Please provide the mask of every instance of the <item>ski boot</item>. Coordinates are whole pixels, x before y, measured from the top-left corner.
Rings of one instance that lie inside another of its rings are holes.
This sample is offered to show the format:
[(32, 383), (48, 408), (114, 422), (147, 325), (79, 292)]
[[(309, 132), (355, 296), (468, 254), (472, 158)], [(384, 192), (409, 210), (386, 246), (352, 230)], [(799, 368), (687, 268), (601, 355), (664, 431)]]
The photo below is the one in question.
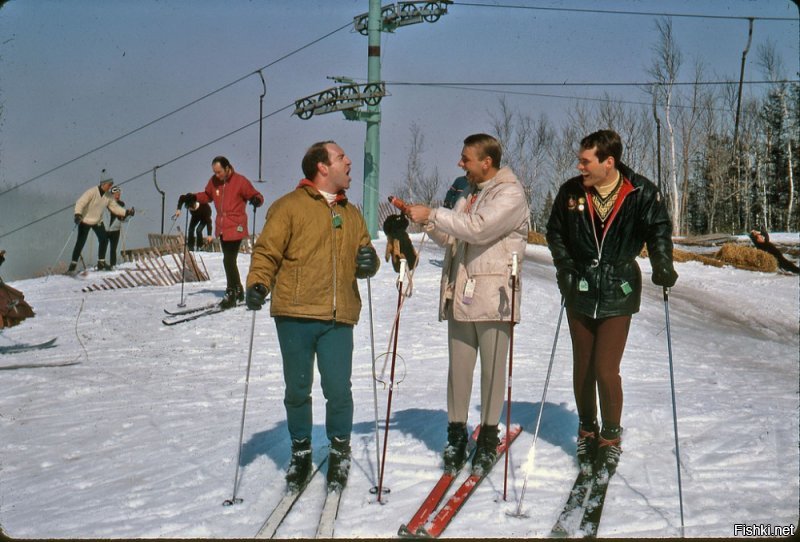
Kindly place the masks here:
[(235, 288), (229, 288), (226, 288), (225, 293), (221, 302), (220, 303), (220, 307), (223, 309), (228, 309), (236, 306), (237, 302), (237, 293)]
[(292, 440), (292, 454), (290, 464), (286, 476), (287, 489), (291, 493), (295, 493), (301, 490), (308, 480), (311, 474), (312, 468), (312, 463), (311, 442), (309, 438), (305, 438), (301, 440)]
[(609, 478), (615, 473), (617, 467), (622, 453), (621, 442), (621, 436), (622, 428), (618, 427), (608, 430), (604, 427), (599, 437), (598, 442), (597, 456), (594, 463), (595, 474), (598, 480), (602, 483), (607, 483)]
[(236, 294), (236, 301), (239, 302), (244, 302), (245, 294), (242, 284), (241, 283), (237, 285), (235, 290)]
[(447, 445), (443, 453), (444, 467), (445, 472), (452, 473), (458, 472), (463, 466), (467, 458), (466, 449), (469, 436), (467, 432), (466, 423), (460, 422), (449, 422), (447, 430)]
[(576, 455), (580, 470), (585, 473), (590, 473), (597, 455), (597, 440), (600, 431), (596, 421), (592, 420), (593, 421), (587, 424), (581, 423), (579, 427), (577, 442), (577, 451)]
[(69, 265), (69, 266), (67, 270), (66, 275), (70, 276), (74, 276), (78, 274), (77, 267), (77, 263), (76, 261), (72, 261)]
[(332, 492), (336, 491), (341, 492), (346, 485), (349, 473), (351, 452), (350, 441), (344, 438), (333, 437), (331, 441), (328, 463), (327, 480), (327, 491)]
[(499, 443), (498, 429), (497, 425), (489, 425), (483, 424), (481, 427), (474, 456), (472, 462), (472, 474), (480, 476), (485, 476), (493, 466), (497, 458), (497, 447)]

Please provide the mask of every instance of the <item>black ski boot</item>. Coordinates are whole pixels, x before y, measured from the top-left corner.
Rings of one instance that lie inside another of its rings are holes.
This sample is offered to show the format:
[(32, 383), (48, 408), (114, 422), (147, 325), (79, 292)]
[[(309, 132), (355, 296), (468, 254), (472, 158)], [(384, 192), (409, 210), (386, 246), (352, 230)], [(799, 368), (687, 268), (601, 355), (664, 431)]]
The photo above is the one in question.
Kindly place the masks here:
[(66, 274), (70, 276), (73, 276), (77, 274), (77, 263), (76, 261), (72, 261), (69, 265)]
[(472, 462), (472, 472), (474, 475), (483, 476), (487, 474), (494, 464), (497, 458), (497, 447), (499, 443), (498, 425), (488, 425), (482, 424), (478, 438), (477, 447)]
[(245, 294), (242, 284), (241, 283), (236, 286), (235, 292), (236, 290), (236, 301), (239, 302), (244, 302), (244, 298)]
[(220, 303), (220, 307), (223, 309), (228, 309), (236, 306), (237, 302), (237, 296), (236, 289), (228, 287), (225, 291), (222, 301)]
[(99, 271), (108, 270), (109, 268), (106, 263), (105, 260), (98, 260), (96, 268)]
[(603, 431), (599, 434), (597, 454), (594, 465), (596, 478), (602, 483), (607, 483), (609, 478), (615, 473), (617, 467), (622, 453), (621, 442), (621, 438), (622, 428), (617, 426), (608, 430), (604, 425)]
[(286, 476), (287, 489), (291, 493), (295, 493), (301, 490), (303, 486), (307, 483), (312, 471), (312, 463), (311, 442), (309, 438), (299, 440), (292, 440), (292, 454), (290, 464)]
[(445, 472), (452, 473), (458, 472), (463, 466), (467, 458), (466, 450), (469, 437), (467, 432), (466, 423), (460, 422), (449, 422), (447, 430), (447, 445), (444, 450), (443, 456)]
[(337, 437), (333, 437), (331, 441), (328, 463), (327, 482), (327, 488), (328, 492), (336, 491), (341, 492), (346, 485), (349, 473), (351, 452), (350, 441), (347, 439)]
[(579, 426), (577, 442), (577, 451), (576, 455), (580, 470), (585, 473), (589, 473), (594, 463), (597, 456), (598, 438), (600, 430), (595, 419), (588, 423), (581, 422)]

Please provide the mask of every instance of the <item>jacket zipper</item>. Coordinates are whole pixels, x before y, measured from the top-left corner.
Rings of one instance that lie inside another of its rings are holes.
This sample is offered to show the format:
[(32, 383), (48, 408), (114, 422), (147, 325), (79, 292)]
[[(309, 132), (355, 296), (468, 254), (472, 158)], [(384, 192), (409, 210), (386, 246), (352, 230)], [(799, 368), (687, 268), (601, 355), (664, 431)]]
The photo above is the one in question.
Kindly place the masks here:
[[(599, 267), (602, 257), (602, 251), (605, 239), (605, 235), (603, 235), (602, 241), (598, 241), (596, 226), (591, 209), (589, 213), (589, 218), (591, 225), (597, 251), (597, 259), (593, 262), (594, 266)], [(598, 271), (596, 285), (597, 293), (594, 311), (593, 312), (593, 318), (596, 319), (599, 307), (600, 295), (601, 290), (600, 285), (601, 279), (600, 274)], [(587, 194), (587, 204), (591, 205), (588, 193)]]
[(330, 208), (331, 217), (332, 247), (332, 258), (333, 268), (332, 273), (333, 285), (333, 320), (336, 321), (337, 303), (337, 269), (336, 246), (336, 226), (334, 225), (334, 221), (336, 214), (332, 208)]
[[(603, 232), (602, 241), (598, 242), (596, 226), (592, 211), (590, 206), (589, 212), (596, 247), (598, 251), (598, 256), (596, 262), (596, 266), (599, 267), (602, 259), (602, 252), (606, 234), (614, 219), (618, 210), (613, 212), (611, 218)], [(598, 273), (596, 286), (598, 294), (596, 298), (595, 308), (593, 314), (593, 318), (596, 319), (599, 306), (601, 289), (600, 287), (602, 271)], [(631, 194), (639, 189), (637, 186), (632, 189), (623, 196), (623, 201), (619, 203), (619, 210), (626, 199)], [(587, 198), (587, 205), (591, 206), (592, 205), (589, 194), (585, 191)]]

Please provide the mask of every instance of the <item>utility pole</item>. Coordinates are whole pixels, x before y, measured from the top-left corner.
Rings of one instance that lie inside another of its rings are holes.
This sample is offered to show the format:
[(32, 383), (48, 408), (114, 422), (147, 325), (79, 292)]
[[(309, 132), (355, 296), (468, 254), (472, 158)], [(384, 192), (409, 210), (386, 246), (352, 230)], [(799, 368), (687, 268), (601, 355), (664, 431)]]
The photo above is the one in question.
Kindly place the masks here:
[[(376, 239), (378, 230), (378, 204), (380, 160), (380, 123), (381, 119), (380, 104), (367, 105), (367, 111), (363, 118), (367, 123), (364, 153), (364, 167), (363, 212), (368, 231), (372, 239)], [(369, 6), (367, 30), (368, 34), (368, 84), (381, 82), (381, 66), (380, 62), (381, 48), (381, 7), (380, 0), (369, 0)]]

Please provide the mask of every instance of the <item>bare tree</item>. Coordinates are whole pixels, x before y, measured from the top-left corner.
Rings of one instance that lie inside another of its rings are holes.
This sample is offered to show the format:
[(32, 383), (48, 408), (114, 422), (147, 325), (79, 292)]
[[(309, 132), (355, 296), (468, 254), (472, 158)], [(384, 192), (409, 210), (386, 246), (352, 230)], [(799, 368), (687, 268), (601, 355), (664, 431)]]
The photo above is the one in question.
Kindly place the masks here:
[(673, 88), (676, 81), (682, 60), (673, 34), (671, 18), (663, 18), (656, 22), (659, 39), (653, 49), (655, 56), (648, 72), (655, 80), (657, 84), (652, 87), (657, 94), (657, 99), (663, 107), (668, 131), (669, 157), (669, 169), (668, 167), (670, 197), (672, 202), (673, 234), (678, 235), (680, 227), (681, 210), (677, 179), (677, 165), (675, 133), (672, 117), (672, 110)]
[(426, 169), (422, 157), (425, 150), (424, 141), (424, 135), (419, 125), (413, 122), (410, 126), (411, 136), (404, 184), (397, 189), (397, 195), (403, 199), (418, 203), (431, 204), (441, 199), (442, 185), (441, 178), (436, 167), (431, 175), (426, 175)]

